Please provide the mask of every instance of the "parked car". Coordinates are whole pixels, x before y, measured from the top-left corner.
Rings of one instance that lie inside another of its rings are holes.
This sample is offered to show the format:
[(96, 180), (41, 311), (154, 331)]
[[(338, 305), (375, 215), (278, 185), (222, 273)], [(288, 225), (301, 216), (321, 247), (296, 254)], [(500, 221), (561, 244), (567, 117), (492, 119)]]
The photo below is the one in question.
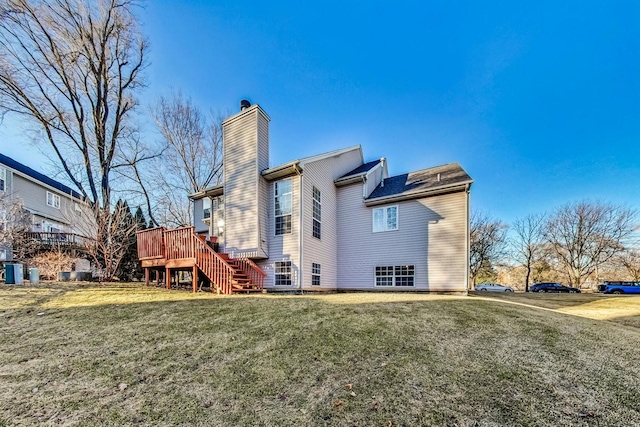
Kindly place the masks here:
[(552, 282), (545, 282), (541, 283), (537, 283), (529, 287), (530, 292), (539, 292), (543, 293), (545, 292), (568, 293), (581, 293), (580, 289), (567, 286), (558, 283)]
[(640, 282), (624, 281), (613, 281), (609, 282), (605, 282), (598, 286), (598, 291), (607, 294), (640, 294)]
[(475, 290), (484, 292), (488, 291), (495, 292), (512, 292), (514, 291), (512, 287), (496, 283), (492, 283), (486, 282), (488, 283), (483, 283), (476, 285)]

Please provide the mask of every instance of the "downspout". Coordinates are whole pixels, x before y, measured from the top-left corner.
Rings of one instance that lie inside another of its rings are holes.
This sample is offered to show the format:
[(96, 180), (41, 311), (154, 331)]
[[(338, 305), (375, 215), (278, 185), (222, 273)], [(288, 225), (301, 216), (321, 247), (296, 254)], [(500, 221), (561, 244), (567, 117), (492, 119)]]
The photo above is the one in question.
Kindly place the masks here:
[(299, 180), (299, 228), (298, 232), (299, 234), (298, 244), (299, 258), (299, 288), (302, 293), (303, 287), (303, 233), (303, 192), (303, 175), (297, 167), (296, 169), (297, 173), (300, 179)]
[(470, 287), (469, 277), (470, 267), (470, 221), (470, 184), (467, 183), (465, 187), (466, 199), (466, 264), (466, 271), (465, 275), (466, 279), (466, 289), (468, 294)]

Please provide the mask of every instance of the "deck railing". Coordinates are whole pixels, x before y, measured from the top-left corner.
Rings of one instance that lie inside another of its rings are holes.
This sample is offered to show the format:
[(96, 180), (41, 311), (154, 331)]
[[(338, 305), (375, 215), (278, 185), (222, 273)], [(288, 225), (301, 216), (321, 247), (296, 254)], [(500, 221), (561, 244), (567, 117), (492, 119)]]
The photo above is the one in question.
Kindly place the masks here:
[(136, 232), (137, 238), (138, 259), (165, 258), (164, 235), (165, 227), (158, 227), (149, 229)]
[(27, 238), (41, 245), (50, 246), (71, 246), (80, 248), (84, 248), (87, 244), (91, 243), (94, 239), (73, 233), (51, 232), (29, 232), (25, 234)]
[(185, 227), (174, 229), (164, 231), (165, 258), (169, 260), (174, 259), (195, 258), (195, 246), (192, 238), (194, 236), (194, 226)]

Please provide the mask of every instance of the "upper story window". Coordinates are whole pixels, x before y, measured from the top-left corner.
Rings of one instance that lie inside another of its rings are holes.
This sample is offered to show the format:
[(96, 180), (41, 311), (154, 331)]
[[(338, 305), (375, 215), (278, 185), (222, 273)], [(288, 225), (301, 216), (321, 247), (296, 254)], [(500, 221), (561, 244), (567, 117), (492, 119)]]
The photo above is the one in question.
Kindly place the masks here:
[(275, 211), (275, 235), (289, 234), (292, 230), (292, 183), (291, 179), (286, 179), (275, 183), (275, 201), (274, 205)]
[(321, 192), (314, 185), (313, 190), (313, 237), (320, 239), (321, 237)]
[(2, 167), (0, 167), (0, 191), (5, 191), (6, 189), (6, 168)]
[(82, 214), (82, 210), (79, 204), (75, 202), (74, 203), (74, 209), (77, 216), (81, 216)]
[(48, 191), (46, 193), (46, 199), (47, 205), (55, 208), (60, 209), (60, 196), (55, 194)]
[(203, 201), (203, 219), (207, 219), (211, 217), (211, 212), (212, 202), (210, 198), (206, 197), (202, 199)]
[(398, 205), (386, 207), (373, 209), (373, 232), (379, 232), (397, 230), (398, 228)]

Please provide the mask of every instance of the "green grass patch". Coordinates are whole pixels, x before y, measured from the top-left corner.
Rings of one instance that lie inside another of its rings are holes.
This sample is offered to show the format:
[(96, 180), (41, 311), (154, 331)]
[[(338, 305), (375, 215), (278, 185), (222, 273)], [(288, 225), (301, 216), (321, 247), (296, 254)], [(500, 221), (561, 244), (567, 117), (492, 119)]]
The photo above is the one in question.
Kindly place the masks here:
[[(628, 320), (633, 298), (618, 298), (608, 302), (598, 296), (578, 295), (582, 300), (543, 299), (536, 295), (462, 297), (407, 294), (258, 295), (230, 296), (170, 291), (136, 285), (53, 285), (0, 287), (0, 425), (266, 425), (344, 425), (349, 426), (394, 425), (511, 425), (534, 426), (579, 425), (640, 425), (640, 365), (635, 362), (640, 333)], [(601, 310), (627, 314), (620, 317), (606, 315), (604, 321), (594, 314)]]

